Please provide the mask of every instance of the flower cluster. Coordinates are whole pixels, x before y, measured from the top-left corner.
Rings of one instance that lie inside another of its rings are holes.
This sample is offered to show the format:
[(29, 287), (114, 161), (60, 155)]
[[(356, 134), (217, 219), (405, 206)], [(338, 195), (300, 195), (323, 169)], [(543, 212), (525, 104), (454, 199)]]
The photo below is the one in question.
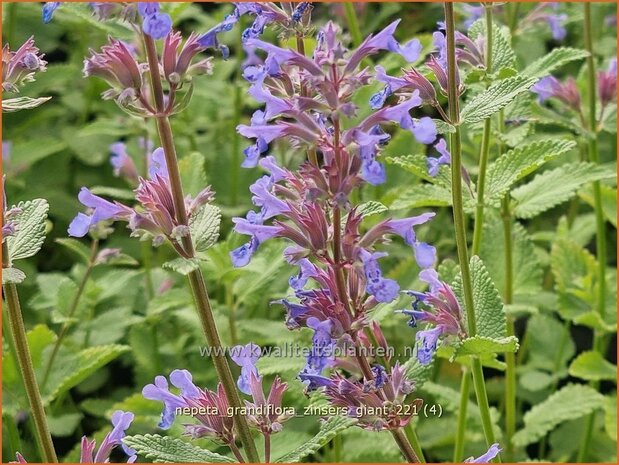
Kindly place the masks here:
[[(410, 417), (397, 410), (413, 387), (398, 364), (390, 368), (375, 364), (372, 368), (363, 357), (346, 360), (346, 368), (356, 376), (348, 379), (335, 370), (330, 376), (323, 372), (343, 362), (336, 356), (338, 348), (349, 347), (356, 349), (367, 340), (364, 329), (369, 329), (378, 341), (385, 341), (379, 326), (375, 321), (370, 327), (368, 312), (377, 305), (394, 301), (400, 295), (400, 287), (396, 281), (384, 275), (378, 262), (388, 254), (375, 249), (394, 235), (401, 236), (410, 247), (420, 269), (433, 271), (437, 254), (434, 247), (418, 239), (414, 228), (429, 221), (435, 214), (427, 213), (403, 219), (386, 219), (364, 231), (362, 227), (363, 212), (350, 203), (350, 193), (363, 183), (379, 184), (385, 181), (385, 169), (377, 159), (380, 149), (391, 139), (382, 126), (393, 122), (410, 131), (421, 143), (430, 144), (436, 140), (437, 132), (434, 122), (428, 117), (415, 118), (409, 113), (423, 101), (418, 90), (392, 105), (381, 105), (364, 118), (350, 124), (359, 110), (352, 101), (357, 90), (371, 83), (374, 76), (367, 68), (359, 69), (364, 58), (383, 50), (399, 54), (410, 63), (419, 57), (421, 46), (416, 39), (401, 45), (394, 37), (397, 20), (377, 34), (368, 36), (356, 50), (348, 51), (339, 40), (337, 27), (330, 22), (318, 32), (317, 43), (311, 59), (294, 50), (281, 48), (256, 39), (248, 39), (248, 44), (266, 53), (263, 64), (245, 67), (244, 76), (251, 84), (249, 93), (266, 107), (255, 112), (249, 125), (240, 125), (237, 130), (243, 135), (255, 139), (255, 143), (245, 150), (244, 167), (262, 166), (268, 173), (251, 185), (252, 201), (259, 211), (249, 211), (245, 218), (234, 218), (235, 232), (250, 236), (250, 241), (230, 253), (234, 266), (245, 266), (263, 241), (278, 237), (287, 239), (293, 244), (284, 251), (287, 261), (300, 270), (288, 280), (293, 294), (278, 301), (287, 311), (286, 322), (290, 329), (308, 328), (313, 334), (308, 357), (299, 377), (308, 391), (322, 389), (334, 405), (348, 408), (348, 413), (361, 419), (359, 425), (372, 430), (397, 429), (406, 424)], [(308, 152), (309, 160), (302, 163), (296, 172), (279, 166), (273, 156), (263, 156), (272, 141), (283, 138)], [(369, 407), (386, 407), (372, 414), (362, 414)], [(437, 163), (444, 164), (447, 154)], [(446, 152), (444, 142), (438, 147)]]
[[(173, 370), (169, 376), (170, 383), (179, 390), (178, 394), (171, 393), (168, 382), (164, 376), (157, 376), (153, 384), (146, 385), (142, 391), (143, 396), (148, 399), (163, 402), (164, 406), (159, 427), (166, 430), (172, 426), (177, 411), (190, 412), (200, 424), (185, 424), (185, 434), (193, 438), (208, 438), (219, 443), (234, 447), (235, 440), (234, 421), (222, 384), (218, 383), (217, 392), (199, 388), (193, 382), (193, 377), (188, 370)], [(244, 393), (252, 396), (253, 403), (245, 400), (248, 423), (262, 434), (267, 436), (281, 431), (283, 423), (290, 417), (281, 413), (282, 398), (287, 386), (279, 377), (275, 378), (268, 396), (264, 395), (261, 378), (255, 365), (259, 357), (260, 349), (257, 345), (251, 343), (244, 346), (231, 347), (231, 357), (241, 368), (241, 374), (238, 380), (239, 389)]]
[[(125, 453), (129, 456), (127, 463), (134, 463), (137, 459), (136, 451), (125, 445), (122, 440), (125, 436), (125, 432), (130, 426), (134, 418), (133, 413), (118, 410), (113, 413), (111, 418), (113, 427), (112, 431), (106, 435), (96, 452), (96, 440), (90, 440), (85, 436), (82, 437), (81, 444), (80, 463), (105, 463), (109, 462), (110, 454), (115, 447), (120, 445)], [(20, 453), (16, 453), (17, 463), (28, 463)]]
[[(158, 114), (148, 99), (149, 91), (144, 78), (144, 73), (148, 71), (148, 64), (140, 62), (135, 49), (122, 41), (109, 38), (109, 42), (98, 52), (91, 50), (91, 56), (85, 59), (83, 71), (86, 77), (94, 76), (105, 80), (111, 87), (101, 95), (105, 99), (115, 99), (121, 108), (140, 116), (154, 116)], [(168, 27), (163, 45), (161, 57), (158, 68), (168, 85), (167, 103), (163, 113), (170, 115), (181, 110), (189, 103), (186, 98), (178, 99), (176, 93), (182, 89), (185, 82), (191, 83), (193, 76), (212, 73), (212, 65), (210, 57), (194, 62), (195, 57), (207, 47), (200, 44), (198, 35), (192, 33), (184, 43), (180, 32), (171, 32)], [(162, 27), (159, 23), (161, 19), (157, 19), (162, 13), (155, 12), (145, 18), (145, 28), (147, 20), (158, 23), (152, 25), (151, 34)], [(146, 15), (157, 9), (153, 7), (145, 8), (140, 7), (140, 11), (144, 11)], [(189, 91), (184, 95), (190, 95)]]
[(2, 60), (2, 89), (6, 92), (18, 93), (20, 88), (26, 83), (34, 81), (34, 76), (36, 72), (46, 71), (47, 62), (43, 59), (43, 55), (35, 45), (33, 37), (31, 37), (15, 51), (11, 51), (8, 44), (3, 45)]
[[(157, 148), (150, 156), (149, 179), (138, 177), (139, 183), (135, 191), (138, 206), (131, 208), (116, 201), (112, 202), (94, 194), (84, 186), (78, 196), (79, 201), (89, 209), (89, 213), (79, 213), (69, 225), (68, 234), (74, 237), (83, 237), (100, 223), (107, 221), (126, 221), (134, 236), (153, 237), (153, 245), (161, 245), (166, 239), (183, 256), (187, 256), (187, 252), (183, 249), (181, 238), (189, 234), (189, 226), (178, 223), (178, 217), (173, 200), (163, 148)], [(203, 205), (212, 201), (214, 197), (210, 187), (206, 187), (194, 198), (187, 196), (185, 206), (190, 218), (197, 213)], [(135, 168), (121, 145), (113, 145), (115, 153), (112, 162), (121, 169), (130, 170)]]
[(159, 2), (138, 2), (137, 6), (139, 15), (143, 18), (142, 29), (144, 33), (150, 36), (154, 39), (161, 39), (167, 36), (171, 30), (172, 26), (172, 21), (169, 15), (160, 11), (160, 6)]
[(434, 269), (425, 269), (420, 274), (420, 279), (429, 284), (429, 290), (425, 292), (407, 291), (414, 299), (411, 310), (404, 310), (400, 312), (410, 317), (409, 324), (412, 328), (417, 326), (418, 322), (423, 322), (433, 325), (433, 328), (420, 331), (416, 333), (417, 347), (417, 359), (423, 366), (430, 363), (437, 346), (440, 337), (455, 336), (461, 339), (466, 338), (466, 331), (464, 325), (464, 315), (457, 299), (450, 286), (446, 283), (439, 280), (438, 275)]

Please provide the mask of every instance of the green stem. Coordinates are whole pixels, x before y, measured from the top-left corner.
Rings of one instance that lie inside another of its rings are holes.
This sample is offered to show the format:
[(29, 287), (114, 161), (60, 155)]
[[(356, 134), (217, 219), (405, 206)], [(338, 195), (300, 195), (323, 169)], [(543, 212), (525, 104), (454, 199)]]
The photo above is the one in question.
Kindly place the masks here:
[(518, 23), (518, 15), (520, 7), (520, 2), (508, 2), (509, 18), (509, 23), (508, 25), (510, 30), (510, 34), (513, 36), (517, 27)]
[(341, 461), (342, 457), (342, 436), (339, 434), (334, 437), (332, 441), (332, 445), (333, 461), (337, 463)]
[[(462, 185), (461, 170), (462, 166), (461, 153), (461, 136), (459, 106), (459, 98), (456, 79), (457, 67), (455, 53), (455, 22), (453, 4), (446, 1), (445, 8), (448, 72), (448, 95), (450, 119), (456, 130), (450, 135), (450, 144), (452, 160), (452, 200), (457, 250), (461, 273), (464, 298), (464, 304), (467, 317), (468, 333), (469, 337), (474, 337), (476, 333), (476, 324), (474, 304), (468, 254), (462, 193)], [(481, 361), (477, 357), (472, 357), (471, 361), (473, 380), (484, 432), (488, 447), (493, 444), (495, 440)], [(501, 460), (498, 456), (496, 460)]]
[(70, 321), (77, 311), (78, 305), (82, 296), (95, 264), (96, 257), (98, 252), (98, 239), (94, 239), (91, 244), (91, 248), (90, 255), (86, 270), (83, 275), (72, 301), (67, 315), (67, 319), (63, 325), (59, 334), (55, 342), (50, 356), (47, 362), (43, 377), (41, 384), (41, 388), (44, 389), (47, 383), (52, 370), (53, 365), (58, 354), (63, 341), (68, 334), (71, 325)]
[[(12, 336), (19, 369), (22, 377), (35, 427), (37, 438), (43, 452), (43, 457), (46, 462), (58, 463), (58, 461), (49, 429), (39, 387), (37, 383), (27, 338), (26, 330), (22, 315), (17, 288), (15, 284), (10, 283), (3, 286), (10, 331)], [(9, 267), (9, 254), (6, 240), (2, 245), (2, 254), (3, 268)]]
[(8, 439), (8, 445), (10, 452), (10, 457), (15, 457), (16, 453), (22, 451), (22, 448), (20, 436), (16, 420), (13, 416), (6, 414), (3, 417), (3, 425), (6, 426)]
[(225, 287), (226, 295), (226, 307), (228, 314), (228, 319), (230, 335), (230, 340), (232, 345), (236, 345), (238, 340), (237, 336), (236, 321), (236, 305), (234, 299), (233, 290), (231, 284), (227, 283)]
[(349, 30), (351, 34), (354, 46), (358, 46), (362, 41), (362, 35), (358, 20), (354, 6), (354, 4), (350, 2), (344, 2), (344, 6), (346, 18)]
[[(479, 160), (479, 169), (477, 187), (477, 196), (472, 247), (471, 255), (478, 255), (480, 250), (483, 229), (484, 213), (484, 203), (486, 175), (489, 153), (491, 134), (491, 117), (485, 119)], [(492, 3), (484, 5), (486, 25), (486, 44), (485, 59), (486, 73), (490, 73), (492, 68), (493, 38), (493, 26)]]
[[(250, 462), (258, 463), (260, 459), (245, 416), (240, 413), (242, 405), (230, 368), (228, 361), (224, 353), (212, 310), (202, 271), (199, 268), (188, 275), (194, 301), (208, 345), (216, 349), (211, 352), (214, 365), (230, 406), (233, 410), (234, 425)], [(160, 76), (158, 72), (150, 72), (150, 76), (156, 108), (159, 113), (156, 117), (157, 127), (166, 161), (177, 221), (180, 224), (187, 225), (188, 221), (173, 135), (168, 116), (163, 113), (164, 107), (164, 95)], [(154, 41), (149, 35), (143, 34), (143, 36), (150, 70), (159, 70), (157, 51)], [(183, 248), (186, 254), (192, 258), (196, 256), (190, 234), (182, 238)]]
[(462, 372), (462, 376), (460, 388), (460, 399), (459, 408), (457, 416), (457, 432), (455, 440), (453, 463), (459, 463), (463, 460), (466, 425), (467, 414), (469, 398), (471, 377), (467, 369), (463, 367)]
[[(590, 132), (588, 140), (589, 150), (589, 161), (599, 164), (597, 124), (597, 101), (595, 59), (593, 47), (591, 12), (591, 3), (584, 3), (584, 36), (585, 48), (589, 53), (586, 61), (587, 65), (588, 117), (589, 128)], [(600, 181), (594, 181), (593, 186), (593, 193), (596, 224), (596, 249), (598, 272), (598, 283), (597, 310), (601, 318), (605, 318), (606, 311), (605, 307), (606, 293), (606, 228), (602, 204), (601, 185)], [(588, 418), (585, 432), (578, 455), (577, 461), (581, 462), (586, 460), (595, 422), (595, 411)], [(600, 334), (596, 331), (594, 335), (593, 349), (599, 351), (604, 357), (605, 353), (600, 349), (605, 345)], [(599, 388), (599, 382), (590, 383), (595, 389)]]
[(411, 444), (414, 450), (418, 457), (420, 463), (426, 463), (426, 460), (423, 451), (412, 422), (412, 418), (411, 420), (404, 428), (404, 432), (407, 438)]

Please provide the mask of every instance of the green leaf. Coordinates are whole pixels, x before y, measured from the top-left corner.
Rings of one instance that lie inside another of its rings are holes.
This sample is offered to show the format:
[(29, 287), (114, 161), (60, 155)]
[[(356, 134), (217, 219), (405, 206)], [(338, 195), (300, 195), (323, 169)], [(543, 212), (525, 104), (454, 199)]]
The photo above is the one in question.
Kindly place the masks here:
[(404, 367), (406, 370), (406, 377), (415, 381), (415, 387), (418, 389), (422, 387), (432, 376), (434, 369), (434, 363), (435, 359), (434, 356), (429, 364), (421, 364), (418, 360), (416, 356), (414, 356), (404, 363)]
[(538, 175), (530, 182), (513, 190), (511, 194), (515, 202), (514, 213), (517, 218), (531, 218), (568, 200), (572, 197), (579, 188), (589, 182), (616, 177), (616, 172), (614, 168), (606, 165), (601, 166), (585, 162), (565, 164), (556, 169), (550, 170)]
[(611, 439), (617, 442), (617, 396), (607, 397), (605, 404), (605, 429)]
[(617, 367), (604, 359), (600, 353), (595, 351), (588, 351), (582, 353), (575, 358), (570, 365), (569, 370), (569, 375), (575, 377), (589, 381), (612, 380), (617, 380)]
[(106, 186), (94, 186), (89, 189), (93, 194), (101, 196), (107, 196), (115, 199), (124, 200), (129, 200), (134, 201), (135, 197), (134, 191), (127, 189), (118, 188)]
[(355, 424), (358, 420), (341, 416), (334, 416), (323, 422), (319, 432), (311, 439), (293, 451), (278, 458), (275, 463), (298, 463), (305, 457), (316, 452), (333, 439), (336, 435)]
[(422, 184), (420, 185), (415, 185), (400, 193), (397, 198), (390, 206), (390, 210), (396, 210), (409, 209), (421, 207), (443, 207), (451, 205), (452, 199), (450, 191), (442, 186), (430, 184)]
[[(601, 200), (602, 210), (607, 221), (612, 224), (616, 229), (617, 225), (617, 189), (601, 183), (600, 187), (601, 193)], [(593, 186), (587, 186), (578, 192), (579, 197), (589, 204), (593, 209), (595, 205), (594, 201)]]
[[(477, 336), (500, 340), (506, 336), (506, 317), (502, 302), (497, 289), (494, 284), (482, 260), (477, 256), (473, 256), (470, 261), (470, 272), (471, 276), (473, 297), (477, 327)], [(463, 296), (462, 279), (461, 274), (458, 274), (453, 284), (453, 288), (458, 298), (463, 309), (465, 309)]]
[(207, 180), (204, 165), (204, 155), (194, 152), (182, 158), (178, 162), (179, 169), (182, 181), (183, 189), (185, 193), (195, 196), (207, 186)]
[(128, 346), (120, 345), (107, 345), (87, 348), (75, 354), (61, 352), (55, 362), (54, 367), (50, 374), (44, 390), (42, 393), (45, 403), (48, 404), (59, 395), (74, 387), (99, 370), (99, 369), (130, 349)]
[(83, 244), (79, 241), (75, 239), (69, 238), (56, 238), (55, 242), (61, 245), (66, 248), (72, 252), (82, 260), (86, 264), (90, 262), (90, 258), (91, 254), (89, 249)]
[(595, 304), (595, 282), (597, 275), (597, 267), (595, 257), (587, 250), (565, 238), (558, 238), (552, 245), (550, 261), (552, 272), (555, 278), (555, 286), (559, 296), (559, 311), (564, 319), (573, 319), (580, 316), (593, 309)]
[(210, 451), (208, 450), (196, 447), (187, 442), (171, 437), (164, 437), (157, 435), (146, 434), (146, 435), (127, 436), (122, 440), (125, 444), (134, 449), (143, 457), (156, 463), (236, 463), (232, 459)]
[(9, 256), (11, 260), (17, 260), (27, 258), (33, 256), (40, 250), (45, 238), (45, 224), (49, 207), (47, 201), (43, 199), (36, 199), (31, 201), (21, 202), (15, 207), (22, 210), (13, 217), (13, 221), (15, 221), (17, 230), (15, 235), (7, 237), (7, 243), (9, 251)]
[(502, 109), (515, 99), (520, 94), (527, 91), (537, 80), (520, 76), (516, 76), (499, 81), (493, 84), (486, 90), (477, 95), (467, 102), (462, 111), (461, 117), (462, 123), (476, 123), (485, 120)]
[(386, 163), (398, 166), (424, 180), (433, 183), (437, 180), (428, 174), (428, 168), (425, 155), (417, 154), (415, 155), (408, 155), (397, 157), (386, 157), (385, 159)]
[(170, 269), (185, 276), (199, 268), (200, 260), (197, 258), (193, 258), (189, 259), (181, 257), (177, 258), (162, 264), (162, 267), (166, 269)]
[(2, 268), (2, 283), (3, 285), (11, 283), (12, 284), (18, 284), (24, 281), (26, 277), (25, 273), (19, 269), (14, 267), (7, 268)]
[(526, 67), (522, 73), (523, 75), (536, 78), (541, 78), (547, 76), (557, 69), (572, 61), (579, 60), (586, 58), (589, 54), (587, 51), (568, 47), (562, 47), (554, 49), (549, 53), (538, 59)]
[(195, 250), (198, 252), (203, 252), (207, 250), (215, 244), (219, 237), (221, 218), (221, 212), (219, 208), (210, 204), (204, 204), (198, 211), (191, 215), (189, 222), (190, 231)]
[(364, 217), (366, 217), (386, 212), (389, 210), (385, 205), (380, 202), (376, 201), (369, 201), (359, 205), (356, 210), (356, 212)]
[(552, 139), (545, 139), (520, 146), (500, 156), (488, 169), (487, 175), (486, 194), (488, 203), (497, 206), (500, 200), (513, 184), (536, 170), (546, 162), (574, 148), (575, 142), (566, 140)]
[[(511, 227), (512, 233), (512, 290), (515, 295), (530, 294), (536, 294), (541, 289), (543, 267), (535, 252), (535, 247), (525, 228), (519, 222), (514, 222)], [(504, 295), (506, 282), (505, 247), (504, 226), (498, 212), (489, 210), (484, 218), (483, 239), (481, 244), (480, 255), (501, 295)]]
[(9, 99), (2, 99), (2, 112), (16, 112), (22, 110), (35, 108), (50, 100), (53, 97), (48, 97), (32, 98), (26, 96), (20, 97)]
[(511, 336), (497, 339), (488, 337), (478, 336), (465, 339), (457, 346), (454, 356), (462, 356), (469, 355), (478, 356), (489, 355), (498, 353), (513, 352), (517, 352), (519, 345), (518, 340), (515, 336)]
[(583, 417), (604, 406), (605, 398), (593, 388), (583, 385), (569, 384), (553, 394), (542, 402), (536, 405), (524, 415), (524, 428), (518, 431), (513, 437), (513, 444), (518, 447), (523, 447), (539, 440), (561, 423)]
[(545, 314), (535, 314), (528, 320), (526, 338), (527, 338), (529, 359), (527, 365), (533, 368), (544, 370), (554, 374), (560, 369), (564, 369), (567, 363), (575, 353), (575, 346), (568, 329), (565, 324), (553, 317)]
[(304, 357), (298, 356), (275, 356), (271, 354), (262, 357), (258, 360), (257, 365), (259, 372), (265, 375), (289, 373), (298, 373), (302, 369), (306, 362)]

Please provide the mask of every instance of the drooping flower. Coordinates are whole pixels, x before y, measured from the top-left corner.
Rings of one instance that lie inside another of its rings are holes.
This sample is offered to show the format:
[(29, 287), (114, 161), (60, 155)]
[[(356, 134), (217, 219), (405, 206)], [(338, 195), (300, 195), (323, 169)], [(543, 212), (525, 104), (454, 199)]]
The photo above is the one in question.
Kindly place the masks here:
[(70, 224), (68, 230), (69, 235), (75, 237), (82, 237), (86, 235), (90, 229), (100, 222), (107, 220), (119, 220), (123, 219), (127, 220), (131, 215), (131, 209), (122, 205), (117, 202), (113, 203), (91, 193), (88, 188), (83, 187), (78, 195), (79, 202), (93, 211), (90, 215), (79, 213)]
[(433, 177), (437, 176), (441, 165), (449, 166), (451, 163), (451, 156), (447, 148), (446, 142), (444, 138), (441, 138), (438, 143), (434, 146), (439, 153), (441, 157), (428, 157), (426, 160), (428, 168), (428, 173)]
[(464, 463), (490, 463), (494, 458), (498, 456), (502, 449), (500, 448), (498, 443), (493, 443), (490, 447), (488, 451), (484, 454), (477, 458), (471, 457), (465, 460), (464, 459)]
[(238, 379), (237, 384), (240, 391), (251, 396), (252, 393), (250, 384), (252, 375), (259, 376), (256, 364), (261, 355), (260, 347), (253, 343), (249, 343), (243, 347), (239, 345), (232, 348), (230, 352), (231, 359), (239, 366), (241, 367), (241, 373)]
[(170, 375), (170, 381), (173, 386), (181, 390), (180, 395), (177, 395), (170, 392), (168, 382), (164, 376), (156, 376), (153, 384), (149, 384), (144, 387), (141, 394), (147, 399), (160, 401), (164, 403), (164, 407), (161, 416), (159, 427), (163, 429), (169, 429), (174, 421), (176, 409), (181, 408), (188, 407), (187, 399), (193, 399), (199, 397), (200, 393), (199, 389), (193, 384), (191, 372), (185, 370), (174, 370)]
[(551, 98), (556, 98), (574, 111), (579, 112), (581, 105), (581, 96), (574, 78), (570, 77), (563, 83), (551, 75), (541, 79), (531, 87), (531, 91), (538, 95), (538, 102), (542, 103)]

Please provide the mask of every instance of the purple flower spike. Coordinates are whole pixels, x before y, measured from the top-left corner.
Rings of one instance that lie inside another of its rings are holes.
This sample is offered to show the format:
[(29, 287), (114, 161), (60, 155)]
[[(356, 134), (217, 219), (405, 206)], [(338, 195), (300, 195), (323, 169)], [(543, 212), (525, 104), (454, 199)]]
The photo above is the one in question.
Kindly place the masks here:
[(235, 363), (241, 367), (241, 373), (237, 383), (239, 390), (246, 394), (251, 395), (250, 383), (252, 374), (257, 377), (259, 376), (258, 371), (255, 365), (260, 357), (260, 347), (253, 343), (250, 343), (244, 346), (239, 345), (232, 348), (231, 351), (231, 358)]
[(426, 365), (431, 362), (434, 352), (436, 351), (438, 339), (442, 332), (442, 327), (437, 327), (427, 330), (419, 331), (416, 336), (416, 339), (419, 343), (417, 349), (417, 356), (418, 360), (422, 365)]
[(500, 448), (498, 443), (493, 443), (490, 447), (488, 451), (484, 454), (477, 458), (471, 457), (465, 460), (464, 459), (464, 463), (489, 463), (493, 459), (500, 453), (502, 449)]

